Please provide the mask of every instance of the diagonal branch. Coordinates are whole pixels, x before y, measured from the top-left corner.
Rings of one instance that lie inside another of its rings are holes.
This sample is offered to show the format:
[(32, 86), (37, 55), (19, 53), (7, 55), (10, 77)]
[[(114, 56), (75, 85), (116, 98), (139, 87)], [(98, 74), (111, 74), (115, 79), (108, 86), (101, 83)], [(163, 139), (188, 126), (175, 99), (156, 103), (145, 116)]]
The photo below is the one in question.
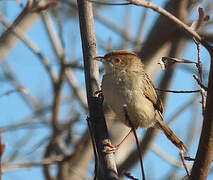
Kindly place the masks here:
[[(14, 46), (18, 43), (19, 39), (12, 33), (13, 29), (19, 28), (22, 29), (23, 32), (27, 32), (40, 18), (39, 14), (37, 13), (32, 13), (30, 10), (30, 9), (37, 4), (33, 4), (32, 0), (29, 0), (26, 6), (11, 26), (10, 28), (9, 28), (1, 35), (0, 40), (0, 61), (3, 61)], [(38, 2), (40, 3), (44, 3), (44, 0), (42, 0)]]

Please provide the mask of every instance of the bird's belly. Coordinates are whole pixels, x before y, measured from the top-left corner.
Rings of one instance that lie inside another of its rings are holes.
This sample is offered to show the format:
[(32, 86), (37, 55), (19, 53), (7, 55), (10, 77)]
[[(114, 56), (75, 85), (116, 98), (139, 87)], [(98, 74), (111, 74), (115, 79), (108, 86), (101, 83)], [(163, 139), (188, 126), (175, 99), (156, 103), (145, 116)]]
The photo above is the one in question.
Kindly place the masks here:
[[(128, 126), (132, 127), (131, 126), (128, 121), (130, 120), (136, 129), (138, 126), (145, 127), (150, 127), (154, 126), (156, 121), (155, 118), (155, 111), (152, 102), (147, 99), (137, 88), (135, 89), (128, 89), (124, 87), (120, 84), (109, 85), (108, 83), (103, 81), (102, 87), (104, 98), (108, 105), (110, 105), (112, 109), (120, 120)], [(128, 120), (125, 114), (125, 113), (128, 114)], [(128, 106), (124, 110), (124, 105)]]

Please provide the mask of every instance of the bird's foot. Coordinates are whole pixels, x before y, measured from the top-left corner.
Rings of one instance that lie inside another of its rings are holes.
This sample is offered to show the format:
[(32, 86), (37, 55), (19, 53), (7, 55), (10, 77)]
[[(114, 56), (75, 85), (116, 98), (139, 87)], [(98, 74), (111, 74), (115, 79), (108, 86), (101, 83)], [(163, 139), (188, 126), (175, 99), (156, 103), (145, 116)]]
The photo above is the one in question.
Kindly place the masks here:
[(114, 146), (110, 143), (112, 142), (107, 141), (105, 143), (104, 141), (104, 146), (105, 144), (103, 151), (103, 152), (107, 154), (114, 153), (118, 148), (118, 146)]
[(102, 91), (103, 90), (99, 90), (95, 92), (95, 96), (96, 95), (100, 98), (104, 98)]

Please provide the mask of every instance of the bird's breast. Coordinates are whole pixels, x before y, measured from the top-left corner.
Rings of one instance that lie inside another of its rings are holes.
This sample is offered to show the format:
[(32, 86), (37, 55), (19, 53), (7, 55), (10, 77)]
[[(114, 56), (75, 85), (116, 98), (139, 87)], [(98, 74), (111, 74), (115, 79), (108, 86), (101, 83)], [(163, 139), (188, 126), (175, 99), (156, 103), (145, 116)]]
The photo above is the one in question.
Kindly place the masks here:
[(142, 85), (139, 77), (137, 77), (131, 74), (128, 74), (131, 76), (122, 75), (118, 76), (113, 74), (106, 74), (103, 78), (102, 85), (102, 89), (105, 101), (106, 101), (108, 105), (110, 105), (112, 109), (116, 114), (119, 119), (128, 126), (130, 126), (125, 116), (125, 112), (123, 106), (124, 104), (127, 105), (127, 111), (129, 118), (135, 127), (141, 126), (144, 127), (149, 127), (154, 125), (154, 119), (155, 113), (153, 105), (144, 95), (141, 87)]

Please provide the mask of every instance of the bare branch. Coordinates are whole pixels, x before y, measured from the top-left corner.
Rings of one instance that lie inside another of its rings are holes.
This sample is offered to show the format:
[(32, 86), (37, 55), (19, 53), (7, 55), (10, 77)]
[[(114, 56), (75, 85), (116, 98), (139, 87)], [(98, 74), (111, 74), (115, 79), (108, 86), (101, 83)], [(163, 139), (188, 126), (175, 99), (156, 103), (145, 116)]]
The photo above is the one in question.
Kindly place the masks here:
[(120, 5), (128, 5), (132, 3), (113, 3), (100, 1), (92, 0), (87, 0), (87, 1), (98, 4), (103, 5), (117, 5), (115, 6)]
[[(57, 81), (58, 78), (56, 73), (51, 67), (50, 62), (43, 54), (37, 46), (27, 37), (19, 27), (18, 27), (10, 29), (12, 34), (13, 34), (23, 41), (28, 48), (35, 54), (44, 66), (46, 69), (53, 83)], [(11, 24), (0, 12), (0, 19), (6, 27), (10, 27), (11, 25)]]
[(200, 86), (202, 88), (206, 91), (208, 90), (208, 86), (207, 88), (201, 81), (195, 73), (193, 76), (194, 78)]
[(86, 82), (87, 96), (89, 111), (89, 115), (91, 120), (91, 124), (96, 143), (96, 145), (99, 157), (99, 163), (100, 167), (97, 175), (98, 179), (102, 179), (113, 180), (118, 179), (116, 166), (114, 159), (113, 154), (107, 154), (103, 153), (104, 142), (108, 140), (109, 142), (108, 133), (106, 127), (105, 120), (102, 108), (102, 100), (94, 96), (96, 91), (100, 90), (98, 64), (92, 59), (97, 56), (96, 42), (94, 30), (94, 24), (92, 8), (92, 4), (86, 1), (82, 0), (77, 0), (78, 8), (80, 25), (82, 44), (84, 58), (85, 80)]
[(82, 89), (79, 85), (79, 84), (75, 75), (71, 68), (66, 68), (69, 61), (65, 58), (65, 54), (64, 49), (61, 42), (59, 37), (54, 26), (51, 18), (49, 13), (43, 13), (42, 15), (43, 21), (45, 25), (48, 35), (51, 41), (51, 44), (58, 59), (57, 60), (63, 63), (65, 67), (65, 73), (68, 80), (69, 84), (72, 88), (76, 97), (77, 97), (80, 103), (84, 108), (85, 109), (87, 109), (86, 98)]
[(15, 92), (20, 92), (26, 94), (30, 93), (29, 92), (29, 90), (25, 87), (18, 87), (18, 88), (10, 90), (1, 94), (0, 93), (0, 97), (2, 97), (6, 95), (9, 95)]
[[(0, 61), (3, 61), (14, 46), (18, 43), (19, 39), (12, 33), (14, 29), (18, 27), (20, 29), (22, 29), (22, 32), (27, 32), (40, 18), (39, 14), (30, 12), (30, 9), (34, 6), (32, 0), (29, 0), (26, 6), (20, 14), (9, 28), (1, 35), (0, 40)], [(42, 0), (38, 2), (40, 3), (44, 3), (45, 0)]]
[(180, 27), (182, 28), (189, 34), (193, 37), (199, 42), (201, 42), (201, 38), (195, 31), (180, 20), (176, 17), (164, 9), (150, 2), (145, 1), (141, 0), (126, 0), (133, 4), (137, 6), (142, 6), (148, 8), (150, 8), (155, 11), (165, 16), (174, 22)]

